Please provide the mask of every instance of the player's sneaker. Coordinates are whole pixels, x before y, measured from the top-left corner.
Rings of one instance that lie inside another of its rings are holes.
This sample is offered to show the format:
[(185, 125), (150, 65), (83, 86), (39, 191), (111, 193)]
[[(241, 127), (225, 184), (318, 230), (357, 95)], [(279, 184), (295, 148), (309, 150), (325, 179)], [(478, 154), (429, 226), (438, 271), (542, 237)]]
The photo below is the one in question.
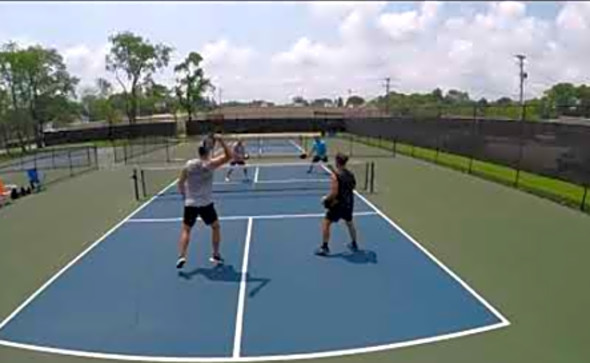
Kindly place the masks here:
[(179, 257), (178, 261), (177, 259), (176, 268), (179, 269), (183, 269), (181, 268), (185, 265), (186, 261), (186, 258), (184, 257)]
[(347, 243), (347, 248), (348, 247), (350, 251), (354, 252), (358, 252), (359, 250), (358, 244), (354, 241), (348, 244)]
[(316, 255), (321, 256), (326, 256), (330, 253), (328, 245), (322, 244), (315, 252)]
[(225, 178), (225, 182), (229, 182), (230, 180), (230, 179), (227, 175)]
[(212, 255), (214, 256), (210, 257), (210, 262), (220, 265), (224, 263), (224, 259), (220, 256), (222, 255)]

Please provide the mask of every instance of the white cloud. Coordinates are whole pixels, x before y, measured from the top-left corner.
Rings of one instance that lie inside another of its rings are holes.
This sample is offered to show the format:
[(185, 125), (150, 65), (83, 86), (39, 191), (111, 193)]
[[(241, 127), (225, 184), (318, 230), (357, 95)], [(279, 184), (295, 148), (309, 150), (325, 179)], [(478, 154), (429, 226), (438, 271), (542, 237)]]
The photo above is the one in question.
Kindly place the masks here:
[(222, 39), (217, 41), (205, 44), (200, 53), (203, 57), (203, 67), (210, 68), (240, 68), (247, 67), (256, 55), (255, 51), (251, 48), (234, 45), (225, 39)]
[[(304, 4), (311, 22), (323, 25), (321, 29), (331, 29), (336, 38), (310, 32), (313, 26), (297, 29), (298, 36), (278, 49), (261, 51), (258, 38), (238, 44), (226, 33), (202, 45), (178, 44), (184, 49), (200, 49), (206, 74), (222, 89), (224, 99), (265, 99), (282, 102), (297, 94), (310, 98), (345, 96), (349, 89), (366, 97), (373, 97), (383, 92), (383, 78), (390, 75), (394, 80), (394, 89), (405, 92), (430, 91), (436, 87), (465, 89), (474, 97), (496, 98), (505, 95), (516, 97), (518, 93), (518, 70), (514, 55), (522, 53), (527, 55), (527, 96), (538, 95), (551, 84), (562, 81), (590, 82), (590, 6), (590, 2), (563, 3), (554, 15), (542, 18), (533, 16), (526, 2), (494, 2), (480, 6), (420, 1), (412, 10), (394, 10), (384, 2), (316, 2)], [(105, 75), (104, 62), (105, 46), (76, 44), (60, 49), (71, 73), (90, 83), (97, 77)], [(173, 84), (175, 74), (169, 69), (187, 54), (179, 50), (174, 53), (170, 68), (155, 78)], [(285, 33), (277, 31), (268, 37), (281, 37)], [(458, 11), (446, 11), (452, 6), (459, 6)]]

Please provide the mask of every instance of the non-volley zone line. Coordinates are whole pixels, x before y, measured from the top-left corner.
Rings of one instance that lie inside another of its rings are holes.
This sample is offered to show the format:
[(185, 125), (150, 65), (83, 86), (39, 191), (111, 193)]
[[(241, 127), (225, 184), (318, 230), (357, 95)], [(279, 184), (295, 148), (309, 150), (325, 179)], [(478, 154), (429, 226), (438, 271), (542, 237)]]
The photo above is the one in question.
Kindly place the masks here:
[[(262, 219), (266, 220), (271, 219), (283, 219), (306, 218), (320, 218), (325, 216), (325, 213), (311, 213), (309, 214), (288, 214), (266, 215), (238, 216), (227, 216), (219, 217), (220, 221), (229, 220), (246, 220), (253, 219), (255, 220)], [(182, 216), (173, 218), (136, 218), (128, 219), (125, 223), (162, 223), (179, 222), (183, 220)], [(356, 212), (352, 215), (355, 217), (371, 216), (378, 215), (378, 213), (373, 211), (366, 211), (362, 212)]]

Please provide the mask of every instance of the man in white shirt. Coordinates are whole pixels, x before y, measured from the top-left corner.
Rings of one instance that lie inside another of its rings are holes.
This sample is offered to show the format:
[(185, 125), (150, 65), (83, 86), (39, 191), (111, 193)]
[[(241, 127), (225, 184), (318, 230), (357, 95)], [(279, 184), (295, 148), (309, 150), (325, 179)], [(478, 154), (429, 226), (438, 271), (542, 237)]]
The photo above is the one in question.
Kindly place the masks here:
[(189, 243), (191, 230), (195, 223), (197, 218), (200, 217), (206, 225), (212, 227), (212, 242), (213, 254), (210, 260), (218, 264), (223, 263), (223, 259), (220, 254), (219, 249), (221, 239), (219, 222), (212, 198), (213, 181), (214, 171), (229, 161), (232, 157), (231, 150), (219, 136), (215, 135), (213, 139), (220, 144), (224, 151), (223, 155), (211, 158), (212, 150), (204, 145), (201, 145), (198, 149), (198, 158), (189, 160), (181, 172), (178, 184), (178, 188), (184, 200), (184, 213), (181, 234), (179, 242), (179, 257), (176, 266), (179, 269), (183, 267), (186, 262), (186, 256)]

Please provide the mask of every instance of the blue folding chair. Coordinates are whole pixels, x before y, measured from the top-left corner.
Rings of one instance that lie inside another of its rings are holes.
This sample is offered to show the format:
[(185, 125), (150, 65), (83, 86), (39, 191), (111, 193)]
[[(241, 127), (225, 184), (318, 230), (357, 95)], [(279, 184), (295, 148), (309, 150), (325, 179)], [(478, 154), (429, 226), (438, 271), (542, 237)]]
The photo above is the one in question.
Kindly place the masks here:
[(37, 169), (33, 168), (34, 169), (28, 169), (27, 172), (29, 183), (32, 189), (39, 191), (40, 190), (42, 185), (41, 180), (41, 174)]

